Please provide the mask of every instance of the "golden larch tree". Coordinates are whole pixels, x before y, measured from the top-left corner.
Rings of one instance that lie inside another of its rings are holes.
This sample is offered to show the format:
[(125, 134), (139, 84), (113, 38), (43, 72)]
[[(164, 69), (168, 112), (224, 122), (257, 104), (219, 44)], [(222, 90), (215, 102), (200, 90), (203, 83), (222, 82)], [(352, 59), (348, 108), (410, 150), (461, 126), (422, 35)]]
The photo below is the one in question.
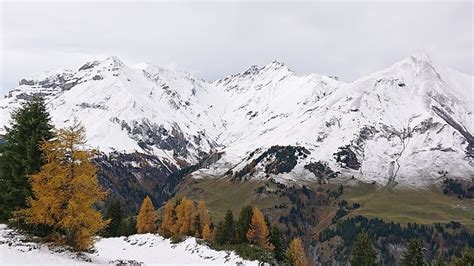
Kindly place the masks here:
[(176, 220), (173, 213), (174, 211), (174, 204), (170, 201), (168, 201), (165, 205), (163, 209), (162, 218), (160, 229), (160, 234), (164, 237), (171, 237), (173, 234), (173, 225), (175, 224)]
[(137, 229), (137, 233), (141, 234), (148, 233), (153, 233), (156, 231), (157, 221), (157, 213), (150, 198), (146, 196), (141, 205), (141, 206), (137, 219), (136, 227)]
[(200, 218), (201, 222), (202, 230), (204, 229), (204, 225), (210, 225), (211, 221), (209, 214), (206, 208), (206, 206), (204, 200), (201, 199), (198, 205), (198, 214)]
[(213, 232), (208, 224), (205, 224), (202, 231), (202, 237), (205, 241), (212, 242), (214, 237)]
[(275, 248), (270, 244), (268, 240), (269, 232), (267, 225), (266, 225), (264, 217), (262, 213), (256, 206), (253, 210), (253, 214), (247, 235), (247, 239), (252, 243), (254, 243), (266, 250), (271, 251)]
[(184, 197), (177, 201), (175, 208), (175, 213), (176, 217), (175, 222), (173, 226), (173, 235), (176, 235), (180, 233), (180, 231), (185, 219), (185, 206), (182, 202), (188, 200)]
[(308, 262), (305, 253), (303, 244), (300, 238), (294, 238), (290, 243), (290, 244), (286, 252), (286, 255), (290, 261), (292, 266), (307, 266)]
[(45, 158), (45, 162), (39, 173), (29, 176), (29, 180), (34, 195), (28, 199), (29, 208), (23, 209), (16, 213), (16, 217), (31, 225), (46, 225), (50, 227), (56, 232), (65, 232), (66, 242), (77, 250), (87, 250), (92, 246), (93, 242), (92, 236), (105, 227), (108, 222), (103, 220), (101, 214), (92, 206), (105, 198), (106, 194), (100, 187), (96, 173), (97, 169), (91, 161), (94, 156), (94, 152), (86, 149), (85, 128), (76, 119), (71, 126), (57, 131), (55, 138), (42, 144), (41, 149)]
[(180, 202), (176, 208), (176, 214), (175, 233), (185, 235), (194, 235), (193, 221), (196, 215), (196, 210), (193, 201), (183, 197)]

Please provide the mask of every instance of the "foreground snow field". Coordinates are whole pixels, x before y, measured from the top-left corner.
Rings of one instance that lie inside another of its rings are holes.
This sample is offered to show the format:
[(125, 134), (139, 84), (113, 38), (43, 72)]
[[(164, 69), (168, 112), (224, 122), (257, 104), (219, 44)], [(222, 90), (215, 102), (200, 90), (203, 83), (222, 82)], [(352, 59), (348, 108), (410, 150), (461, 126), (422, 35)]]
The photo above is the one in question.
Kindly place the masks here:
[(103, 238), (97, 241), (95, 245), (95, 252), (90, 254), (78, 255), (60, 248), (50, 248), (46, 245), (34, 243), (26, 241), (24, 236), (20, 235), (5, 225), (0, 225), (0, 265), (22, 265), (26, 264), (43, 265), (66, 265), (86, 265), (115, 264), (121, 261), (134, 261), (143, 265), (207, 265), (211, 264), (218, 265), (258, 265), (258, 261), (248, 261), (244, 260), (232, 252), (218, 251), (213, 250), (206, 246), (197, 243), (195, 238), (188, 238), (184, 242), (177, 244), (170, 243), (169, 239), (165, 239), (158, 235), (147, 234), (116, 238)]

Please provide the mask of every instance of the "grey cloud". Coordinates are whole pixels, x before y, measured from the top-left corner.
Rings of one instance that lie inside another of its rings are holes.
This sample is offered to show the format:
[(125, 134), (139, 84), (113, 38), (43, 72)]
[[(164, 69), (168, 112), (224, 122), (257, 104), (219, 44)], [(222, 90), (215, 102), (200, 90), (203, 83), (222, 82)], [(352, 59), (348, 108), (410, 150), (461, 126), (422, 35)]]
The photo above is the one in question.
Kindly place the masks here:
[(253, 64), (263, 65), (275, 60), (283, 61), (299, 74), (316, 73), (339, 76), (344, 80), (349, 81), (383, 68), (413, 53), (426, 50), (437, 63), (452, 67), (473, 75), (472, 2), (421, 2), (417, 3), (397, 2), (376, 3), (372, 2), (344, 2), (252, 3), (248, 2), (216, 3), (160, 3), (156, 2), (60, 3), (25, 3), (1, 2), (1, 73), (0, 88), (6, 90), (15, 86), (21, 77), (40, 71), (62, 68), (76, 68), (86, 61), (115, 54), (129, 64), (145, 61), (167, 66), (172, 65), (206, 79), (214, 79), (240, 71)]

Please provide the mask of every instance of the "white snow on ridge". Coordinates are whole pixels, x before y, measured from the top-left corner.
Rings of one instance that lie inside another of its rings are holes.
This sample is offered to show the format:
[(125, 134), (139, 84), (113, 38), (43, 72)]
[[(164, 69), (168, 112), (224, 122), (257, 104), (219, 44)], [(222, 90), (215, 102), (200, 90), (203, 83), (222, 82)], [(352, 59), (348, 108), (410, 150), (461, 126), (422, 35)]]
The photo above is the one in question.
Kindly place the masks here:
[(87, 253), (79, 256), (69, 251), (60, 250), (54, 251), (50, 250), (45, 244), (39, 244), (25, 241), (24, 237), (4, 225), (0, 225), (0, 265), (24, 265), (28, 264), (35, 265), (104, 265), (119, 261), (134, 261), (143, 263), (145, 265), (258, 265), (258, 261), (250, 261), (244, 260), (236, 255), (232, 252), (211, 250), (208, 246), (197, 243), (195, 238), (188, 238), (183, 242), (176, 244), (172, 244), (169, 239), (165, 239), (158, 235), (147, 234), (141, 235), (134, 235), (129, 237), (109, 238), (102, 238), (97, 241), (94, 247), (95, 252), (91, 253)]

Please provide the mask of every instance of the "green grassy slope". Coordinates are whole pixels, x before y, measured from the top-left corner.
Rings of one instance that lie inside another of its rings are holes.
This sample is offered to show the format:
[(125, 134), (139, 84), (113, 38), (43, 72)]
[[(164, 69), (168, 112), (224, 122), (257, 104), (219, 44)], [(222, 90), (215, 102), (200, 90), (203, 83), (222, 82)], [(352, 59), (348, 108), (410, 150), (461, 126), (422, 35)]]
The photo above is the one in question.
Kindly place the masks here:
[(176, 197), (180, 197), (185, 196), (196, 201), (203, 199), (206, 203), (207, 207), (210, 211), (214, 221), (218, 221), (223, 218), (227, 210), (232, 210), (235, 216), (239, 214), (242, 207), (249, 205), (258, 207), (262, 209), (274, 207), (276, 204), (287, 203), (288, 201), (287, 197), (271, 196), (262, 197), (254, 193), (256, 189), (265, 183), (258, 181), (236, 182), (232, 183), (229, 178), (207, 178), (195, 179), (189, 178), (180, 185)]
[(423, 190), (401, 189), (376, 189), (372, 186), (366, 185), (358, 187), (349, 187), (345, 188), (342, 198), (350, 202), (357, 202), (361, 204), (360, 208), (351, 213), (351, 215), (361, 215), (369, 217), (377, 217), (389, 221), (399, 222), (403, 224), (410, 222), (414, 222), (422, 224), (445, 223), (452, 221), (458, 221), (472, 231), (474, 231), (474, 202), (470, 200), (466, 199), (461, 200), (457, 198), (443, 195), (441, 189), (433, 187)]
[[(387, 221), (399, 222), (405, 224), (409, 222), (422, 224), (445, 223), (456, 221), (467, 227), (470, 231), (474, 231), (474, 202), (466, 199), (462, 200), (455, 197), (443, 195), (441, 189), (434, 187), (423, 190), (401, 189), (394, 188), (390, 189), (376, 188), (372, 185), (362, 184), (355, 187), (345, 186), (341, 199), (346, 199), (349, 203), (356, 202), (361, 204), (360, 208), (353, 211), (349, 215), (362, 215), (368, 217), (377, 217)], [(263, 181), (232, 182), (227, 178), (205, 178), (197, 179), (187, 178), (179, 187), (176, 197), (186, 196), (197, 201), (203, 198), (215, 221), (222, 219), (227, 209), (233, 210), (234, 215), (238, 215), (242, 207), (246, 205), (256, 206), (262, 209), (272, 208), (283, 203), (291, 205), (287, 197), (272, 195), (263, 196), (254, 192), (258, 187), (264, 185)], [(322, 230), (327, 226), (337, 210), (337, 205), (317, 208), (321, 218), (327, 217), (314, 227), (316, 232)], [(337, 185), (323, 185), (333, 190), (337, 189)], [(305, 184), (314, 190), (319, 184)]]

